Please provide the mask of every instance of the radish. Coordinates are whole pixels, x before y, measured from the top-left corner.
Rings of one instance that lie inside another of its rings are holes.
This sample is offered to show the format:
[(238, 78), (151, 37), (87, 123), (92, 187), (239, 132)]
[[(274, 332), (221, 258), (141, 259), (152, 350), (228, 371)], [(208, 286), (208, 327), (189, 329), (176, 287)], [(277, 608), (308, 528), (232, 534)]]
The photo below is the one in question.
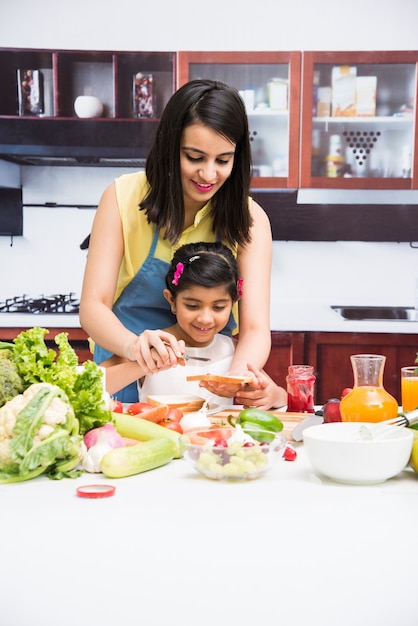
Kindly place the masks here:
[(84, 435), (84, 442), (88, 450), (89, 448), (96, 445), (100, 433), (103, 432), (106, 443), (112, 448), (123, 447), (125, 446), (125, 442), (122, 436), (117, 432), (113, 423), (109, 422), (103, 426), (92, 429)]

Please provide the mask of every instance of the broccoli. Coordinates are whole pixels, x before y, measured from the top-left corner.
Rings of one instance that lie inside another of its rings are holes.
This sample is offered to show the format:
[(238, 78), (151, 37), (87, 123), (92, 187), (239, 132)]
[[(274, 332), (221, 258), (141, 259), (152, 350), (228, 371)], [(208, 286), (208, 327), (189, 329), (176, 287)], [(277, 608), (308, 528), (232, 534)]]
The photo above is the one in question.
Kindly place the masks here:
[(24, 383), (18, 372), (16, 364), (10, 360), (10, 351), (6, 349), (2, 349), (0, 352), (0, 407), (1, 407), (14, 397), (19, 394), (24, 390)]

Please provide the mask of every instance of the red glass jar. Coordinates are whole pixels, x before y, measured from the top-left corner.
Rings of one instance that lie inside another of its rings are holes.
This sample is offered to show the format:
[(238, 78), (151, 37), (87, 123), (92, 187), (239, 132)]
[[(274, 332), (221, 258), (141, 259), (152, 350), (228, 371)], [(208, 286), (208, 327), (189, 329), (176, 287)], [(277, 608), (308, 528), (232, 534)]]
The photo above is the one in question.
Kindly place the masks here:
[(286, 378), (288, 399), (287, 408), (287, 412), (295, 412), (314, 413), (314, 389), (316, 378), (314, 374), (313, 366), (305, 365), (292, 365), (288, 367), (288, 374)]

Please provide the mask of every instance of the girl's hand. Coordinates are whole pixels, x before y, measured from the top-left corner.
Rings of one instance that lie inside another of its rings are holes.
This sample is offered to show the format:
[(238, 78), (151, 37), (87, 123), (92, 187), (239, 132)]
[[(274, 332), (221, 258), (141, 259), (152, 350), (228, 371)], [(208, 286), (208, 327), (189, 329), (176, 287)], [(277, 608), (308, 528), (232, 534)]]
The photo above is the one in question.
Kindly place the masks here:
[(127, 348), (126, 352), (129, 359), (137, 361), (139, 365), (143, 368), (144, 375), (150, 374), (173, 367), (177, 366), (178, 360), (184, 356), (185, 350), (185, 346), (182, 340), (178, 341), (171, 333), (157, 329), (158, 330), (146, 330), (138, 336), (135, 339)]
[(235, 400), (236, 404), (241, 404), (245, 407), (255, 407), (265, 411), (274, 408), (279, 408), (287, 404), (287, 393), (285, 389), (279, 386), (263, 371), (260, 370), (248, 363), (248, 370), (254, 374), (258, 382), (258, 388), (246, 388), (237, 392), (235, 396)]

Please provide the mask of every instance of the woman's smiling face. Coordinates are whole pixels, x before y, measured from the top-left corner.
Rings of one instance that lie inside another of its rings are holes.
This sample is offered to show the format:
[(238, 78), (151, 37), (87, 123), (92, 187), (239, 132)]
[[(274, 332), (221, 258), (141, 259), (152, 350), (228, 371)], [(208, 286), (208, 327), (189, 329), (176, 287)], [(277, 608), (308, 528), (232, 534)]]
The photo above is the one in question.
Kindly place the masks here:
[(199, 210), (213, 197), (231, 174), (234, 162), (235, 144), (206, 126), (199, 124), (194, 124), (185, 128), (183, 132), (180, 149), (180, 160), (181, 178), (185, 208), (186, 210)]

